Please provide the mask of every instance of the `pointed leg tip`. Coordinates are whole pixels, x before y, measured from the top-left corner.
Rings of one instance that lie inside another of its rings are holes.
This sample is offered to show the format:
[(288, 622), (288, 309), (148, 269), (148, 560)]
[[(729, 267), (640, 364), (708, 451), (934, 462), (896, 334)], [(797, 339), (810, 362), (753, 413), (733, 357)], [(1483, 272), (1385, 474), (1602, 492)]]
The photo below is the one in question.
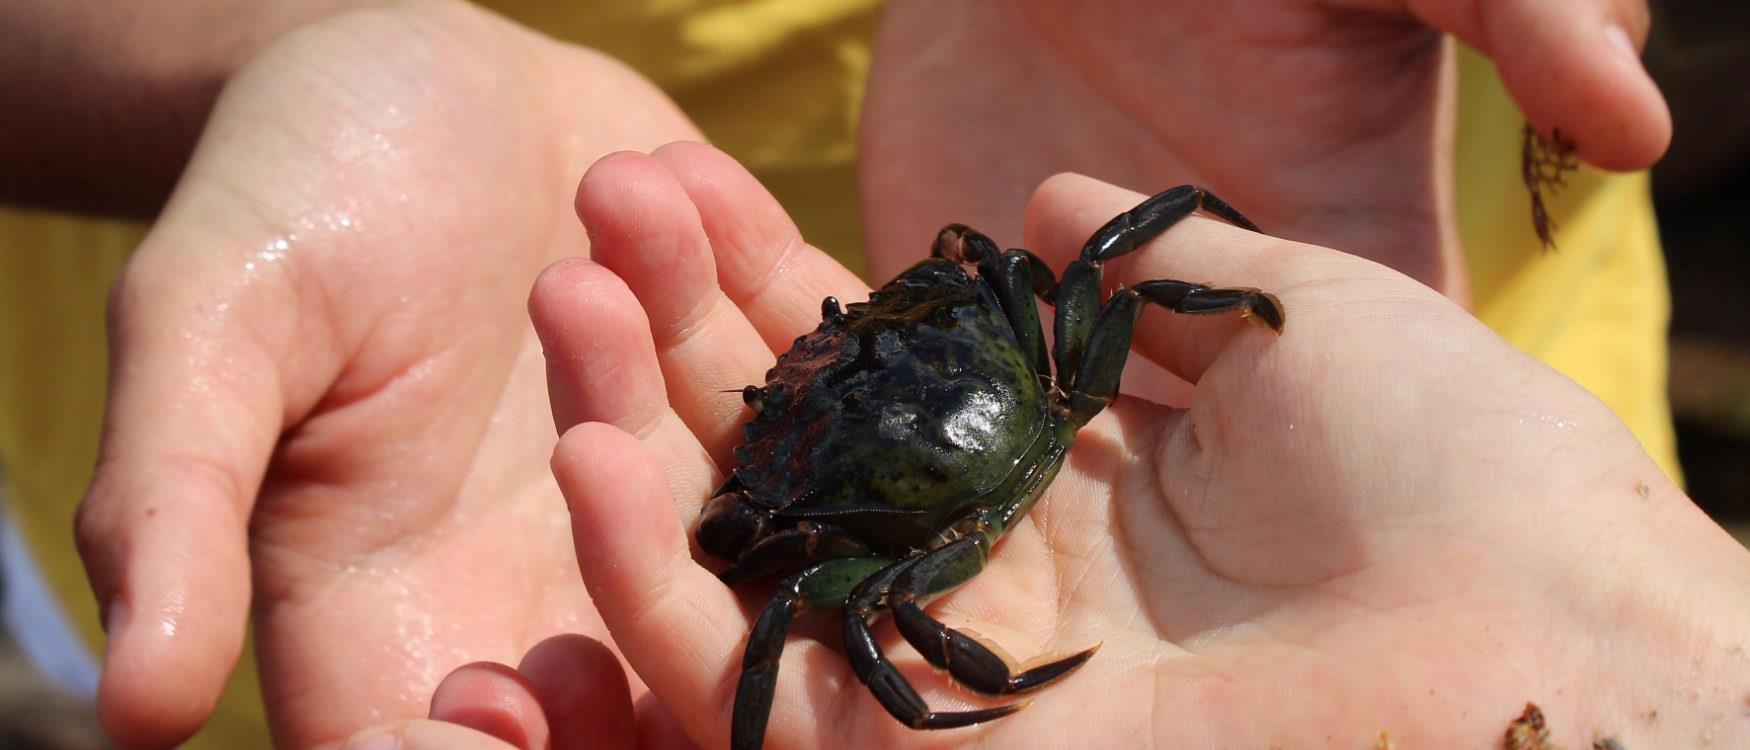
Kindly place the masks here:
[(1022, 710), (1032, 704), (1030, 699), (991, 708), (968, 711), (952, 712), (938, 712), (926, 714), (911, 722), (912, 728), (929, 730), (950, 729), (970, 726), (1006, 717)]
[(1011, 678), (1005, 686), (1004, 693), (1017, 693), (1033, 691), (1051, 684), (1077, 670), (1092, 658), (1102, 644), (1097, 644), (1082, 651), (1028, 670)]
[(1065, 675), (1078, 669), (1094, 657), (1103, 645), (1103, 641), (1094, 644), (1088, 648), (1072, 657), (1072, 663), (1069, 669), (1065, 671)]
[(1072, 657), (1073, 663), (1072, 671), (1089, 661), (1094, 657), (1103, 645), (1103, 642), (1098, 642), (1076, 654)]
[(1081, 666), (1093, 658), (1102, 646), (1104, 642), (1098, 642), (1088, 648), (1064, 658), (1054, 664), (1063, 666), (1063, 670), (1060, 675), (1065, 675)]
[(1283, 332), (1285, 324), (1285, 317), (1280, 300), (1273, 294), (1260, 292), (1252, 305), (1245, 309), (1243, 316), (1252, 321), (1268, 328), (1279, 335)]

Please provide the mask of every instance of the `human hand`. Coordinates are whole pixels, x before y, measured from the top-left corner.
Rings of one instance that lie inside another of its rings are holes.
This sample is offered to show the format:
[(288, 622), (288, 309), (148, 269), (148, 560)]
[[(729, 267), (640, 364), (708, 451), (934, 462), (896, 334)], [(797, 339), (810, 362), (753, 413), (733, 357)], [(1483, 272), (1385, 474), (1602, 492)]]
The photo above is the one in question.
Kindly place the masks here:
[[(1671, 485), (1607, 408), (1570, 382), (1513, 349), (1449, 300), (1383, 267), (1336, 251), (1284, 241), (1194, 216), (1137, 254), (1107, 266), (1118, 284), (1165, 276), (1261, 287), (1279, 295), (1288, 317), (1280, 338), (1238, 321), (1145, 313), (1137, 328), (1136, 351), (1198, 385), (1185, 411), (1123, 397), (1083, 429), (1062, 472), (1030, 516), (1005, 537), (982, 574), (931, 607), (949, 626), (972, 629), (1020, 657), (1070, 653), (1103, 641), (1100, 652), (1076, 673), (1038, 693), (1027, 711), (968, 730), (914, 734), (889, 718), (833, 646), (800, 638), (786, 650), (766, 738), (769, 746), (1361, 746), (1385, 736), (1410, 745), (1491, 746), (1528, 700), (1542, 705), (1558, 742), (1572, 748), (1609, 735), (1634, 748), (1750, 736), (1743, 719), (1750, 557)], [(726, 589), (689, 548), (700, 505), (722, 478), (744, 411), (738, 390), (761, 376), (794, 336), (816, 327), (820, 298), (861, 299), (868, 290), (800, 239), (771, 198), (723, 155), (681, 145), (656, 158), (616, 154), (590, 169), (577, 198), (598, 260), (560, 263), (541, 276), (530, 306), (546, 348), (562, 437), (553, 464), (570, 506), (584, 580), (626, 660), (700, 745), (725, 746), (743, 648), (766, 591)], [(1027, 243), (1058, 269), (1097, 226), (1141, 197), (1077, 176), (1045, 184), (1027, 210)], [(883, 646), (935, 708), (954, 708), (964, 700), (889, 632)], [(801, 617), (799, 627), (834, 643), (837, 618)]]
[(351, 7), (384, 3), (377, 0), (193, 0), (157, 5), (144, 12), (132, 0), (16, 0), (0, 5), (0, 100), (30, 104), (0, 109), (0, 174), (0, 201), (147, 219), (161, 210), (192, 150), (214, 100), (226, 79), (271, 41), (291, 29)]
[(439, 678), (458, 664), (481, 659), (508, 662), (555, 632), (606, 635), (580, 582), (547, 460), (554, 435), (539, 350), (526, 316), (527, 290), (543, 265), (586, 247), (565, 197), (588, 164), (611, 149), (652, 147), (698, 134), (660, 93), (615, 62), (535, 35), (462, 3), (413, 2), (336, 17), (290, 34), (270, 47), (230, 82), (175, 195), (119, 282), (112, 309), (113, 375), (101, 460), (78, 522), (81, 549), (106, 618), (109, 641), (99, 695), (99, 713), (109, 735), (123, 747), (166, 746), (189, 734), (204, 720), (238, 655), (252, 598), (267, 707), (277, 742), (296, 748), (338, 742), (364, 726), (422, 714)]
[(1651, 165), (1669, 143), (1671, 119), (1657, 90), (1626, 45), (1641, 43), (1648, 27), (1645, 0), (1460, 0), (1256, 0), (1236, 3), (1138, 2), (1087, 4), (1034, 0), (1016, 3), (889, 3), (875, 52), (860, 152), (872, 274), (885, 279), (920, 256), (920, 241), (948, 220), (996, 228), (998, 242), (1013, 243), (1028, 187), (1059, 171), (1076, 171), (1139, 190), (1186, 182), (1208, 185), (1277, 236), (1334, 247), (1384, 263), (1462, 301), (1467, 295), (1452, 198), (1452, 48), (1441, 36), (1448, 31), (1493, 59), (1509, 92), (1542, 134), (1558, 128), (1577, 144), (1580, 158), (1608, 169), (1636, 169)]
[(617, 656), (604, 644), (579, 635), (563, 635), (539, 643), (524, 656), (516, 668), (490, 662), (471, 663), (455, 669), (436, 687), (428, 719), (403, 720), (359, 731), (342, 746), (342, 750), (376, 750), (381, 747), (408, 750), (458, 750), (462, 748), (540, 750), (619, 750), (692, 747), (665, 711), (653, 703), (635, 712), (624, 671)]

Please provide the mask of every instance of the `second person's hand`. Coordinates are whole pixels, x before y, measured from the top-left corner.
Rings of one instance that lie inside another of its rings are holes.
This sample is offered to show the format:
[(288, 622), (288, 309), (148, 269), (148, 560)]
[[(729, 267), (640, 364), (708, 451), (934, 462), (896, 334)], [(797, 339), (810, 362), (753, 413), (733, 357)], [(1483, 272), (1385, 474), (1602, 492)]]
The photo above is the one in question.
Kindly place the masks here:
[(109, 630), (98, 708), (110, 737), (124, 747), (172, 745), (203, 722), (239, 654), (252, 604), (268, 713), (277, 742), (292, 748), (337, 742), (366, 725), (424, 715), (430, 690), (455, 665), (483, 658), (510, 663), (536, 642), (559, 631), (606, 635), (577, 576), (559, 497), (546, 463), (554, 433), (539, 348), (524, 311), (528, 286), (545, 264), (586, 247), (566, 199), (585, 166), (605, 152), (699, 136), (662, 94), (616, 62), (546, 39), (460, 2), (411, 2), (342, 15), (292, 33), (271, 46), (231, 80), (172, 199), (119, 282), (112, 307), (113, 373), (100, 465), (78, 520), (81, 548)]
[(1228, 198), (1274, 235), (1337, 248), (1378, 261), (1464, 302), (1467, 288), (1454, 211), (1452, 150), (1455, 101), (1450, 33), (1493, 59), (1508, 91), (1540, 133), (1560, 129), (1587, 162), (1613, 169), (1644, 169), (1662, 154), (1670, 137), (1670, 114), (1634, 52), (1648, 30), (1645, 0), (1245, 0), (1219, 3), (1136, 0), (1091, 4), (1048, 0), (952, 4), (897, 0), (885, 7), (862, 131), (862, 183), (873, 276), (886, 278), (921, 256), (919, 241), (948, 220), (990, 227), (999, 242), (1013, 242), (1030, 187), (1055, 172), (1074, 171), (1142, 191), (1184, 182), (1203, 184)]

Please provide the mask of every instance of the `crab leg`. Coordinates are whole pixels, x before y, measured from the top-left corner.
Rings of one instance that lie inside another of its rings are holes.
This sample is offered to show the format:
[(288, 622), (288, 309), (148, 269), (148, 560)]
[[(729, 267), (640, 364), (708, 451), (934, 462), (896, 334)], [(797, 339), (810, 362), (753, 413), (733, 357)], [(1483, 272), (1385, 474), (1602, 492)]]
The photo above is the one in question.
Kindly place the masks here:
[(868, 625), (882, 610), (894, 610), (900, 631), (932, 664), (946, 668), (956, 680), (987, 694), (1009, 694), (1040, 687), (1074, 670), (1092, 656), (1093, 649), (1015, 675), (1000, 657), (961, 632), (950, 629), (924, 614), (918, 604), (965, 583), (982, 570), (996, 541), (1031, 509), (1060, 469), (1074, 431), (1065, 431), (1040, 454), (1040, 461), (1009, 500), (964, 519), (936, 546), (861, 582), (845, 605), (846, 653), (857, 675), (895, 718), (915, 728), (933, 729), (959, 727), (1003, 717), (1025, 707), (1025, 702), (959, 713), (932, 712), (902, 674), (884, 657)]
[(1134, 208), (1110, 220), (1092, 235), (1082, 247), (1080, 259), (1069, 264), (1059, 282), (1056, 303), (1054, 360), (1060, 386), (1066, 392), (1075, 388), (1074, 379), (1082, 370), (1081, 361), (1090, 336), (1103, 307), (1100, 300), (1103, 263), (1137, 250), (1200, 208), (1243, 228), (1258, 231), (1256, 225), (1215, 195), (1200, 187), (1187, 185), (1169, 189), (1147, 199)]
[(860, 557), (870, 555), (871, 551), (863, 541), (834, 526), (814, 521), (802, 521), (794, 528), (778, 532), (763, 538), (748, 549), (729, 567), (719, 574), (720, 580), (729, 585), (770, 575), (787, 570), (794, 570), (804, 564), (831, 559)]
[(732, 473), (711, 499), (707, 500), (701, 511), (699, 525), (694, 535), (703, 550), (717, 556), (733, 560), (748, 544), (769, 534), (772, 524), (770, 512), (747, 502), (739, 477)]
[(777, 681), (778, 670), (789, 622), (799, 610), (840, 607), (859, 583), (893, 565), (893, 561), (879, 556), (829, 560), (792, 575), (780, 583), (776, 594), (755, 622), (746, 648), (733, 709), (731, 744), (732, 750), (755, 750), (762, 745)]
[(846, 653), (855, 673), (890, 714), (903, 723), (915, 729), (944, 729), (968, 726), (1003, 717), (1025, 708), (1024, 702), (986, 709), (958, 712), (933, 712), (910, 683), (885, 656), (870, 630), (870, 623), (883, 608), (882, 601), (893, 580), (911, 566), (928, 558), (927, 554), (897, 564), (859, 584), (847, 602), (844, 626)]
[(1135, 251), (1195, 211), (1201, 208), (1235, 225), (1255, 232), (1260, 231), (1256, 225), (1223, 200), (1201, 187), (1192, 185), (1183, 185), (1166, 190), (1147, 199), (1134, 208), (1113, 218), (1095, 232), (1082, 247), (1081, 260), (1096, 262), (1106, 261)]
[(1212, 288), (1205, 285), (1167, 279), (1140, 282), (1133, 290), (1145, 300), (1177, 313), (1193, 315), (1234, 313), (1279, 333), (1283, 330), (1285, 322), (1280, 301), (1273, 295), (1255, 288)]
[(1142, 301), (1156, 303), (1177, 313), (1197, 315), (1235, 313), (1280, 333), (1284, 322), (1281, 304), (1273, 295), (1250, 288), (1214, 289), (1203, 285), (1173, 280), (1154, 280), (1115, 292), (1102, 309), (1098, 318), (1089, 328), (1079, 363), (1066, 394), (1071, 418), (1077, 425), (1084, 424), (1106, 407), (1116, 395)]
[(1033, 298), (1037, 297), (1049, 303), (1054, 301), (1058, 285), (1054, 275), (1045, 262), (1027, 250), (1013, 249), (999, 252), (995, 243), (983, 234), (961, 224), (949, 224), (939, 233), (932, 248), (932, 257), (943, 258), (957, 263), (976, 265), (980, 277), (989, 286), (1004, 312), (1021, 348), (1033, 362), (1037, 372), (1044, 378), (1050, 378), (1050, 362), (1044, 342), (1043, 330)]
[(929, 553), (898, 576), (888, 594), (888, 601), (900, 632), (931, 664), (948, 670), (957, 682), (986, 694), (1001, 695), (1023, 692), (1044, 686), (1081, 666), (1098, 650), (1098, 646), (1016, 674), (1000, 656), (963, 633), (947, 626), (926, 614), (918, 604), (918, 599), (951, 589), (984, 568), (989, 543), (982, 534), (962, 538)]
[(1200, 187), (1186, 185), (1159, 193), (1104, 225), (1082, 247), (1081, 258), (1067, 266), (1057, 288), (1054, 358), (1060, 390), (1067, 395), (1071, 418), (1080, 426), (1104, 408), (1115, 397), (1141, 302), (1151, 302), (1182, 314), (1211, 314), (1236, 313), (1280, 333), (1285, 320), (1280, 303), (1273, 295), (1251, 288), (1217, 288), (1176, 280), (1156, 280), (1139, 283), (1134, 289), (1119, 289), (1103, 305), (1100, 300), (1104, 262), (1135, 251), (1200, 208), (1243, 228), (1258, 231), (1254, 224), (1224, 201)]

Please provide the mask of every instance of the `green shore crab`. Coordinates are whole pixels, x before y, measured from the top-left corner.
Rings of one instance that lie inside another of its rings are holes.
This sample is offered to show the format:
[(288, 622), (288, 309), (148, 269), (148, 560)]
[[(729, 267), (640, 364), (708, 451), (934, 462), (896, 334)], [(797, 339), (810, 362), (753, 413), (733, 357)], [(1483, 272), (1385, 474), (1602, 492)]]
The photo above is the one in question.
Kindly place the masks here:
[[(881, 613), (891, 613), (903, 638), (957, 682), (988, 695), (1008, 695), (1038, 688), (1080, 667), (1095, 648), (1015, 674), (999, 655), (925, 613), (921, 605), (980, 573), (997, 539), (1023, 519), (1058, 472), (1078, 430), (1115, 398), (1142, 302), (1189, 314), (1236, 313), (1280, 333), (1284, 313), (1276, 297), (1252, 288), (1219, 289), (1175, 280), (1145, 281), (1100, 301), (1102, 264), (1138, 248), (1199, 208), (1249, 230), (1256, 226), (1202, 187), (1182, 186), (1161, 193), (1113, 219), (1091, 236), (1059, 281), (1038, 257), (1020, 248), (1003, 251), (984, 235), (956, 223), (941, 229), (929, 258), (903, 272), (860, 305), (824, 300), (821, 326), (799, 338), (766, 375), (767, 384), (742, 391), (755, 414), (744, 426), (734, 471), (703, 510), (695, 537), (704, 551), (732, 562), (719, 576), (728, 585), (783, 574), (777, 593), (752, 626), (735, 699), (731, 743), (738, 750), (762, 745), (789, 622), (800, 610), (842, 609), (845, 651), (855, 673), (890, 714), (912, 728), (941, 730), (1005, 717), (1025, 704), (952, 712), (933, 712), (879, 648), (869, 626)], [(1035, 297), (1055, 306), (1055, 344), (1048, 355)]]

